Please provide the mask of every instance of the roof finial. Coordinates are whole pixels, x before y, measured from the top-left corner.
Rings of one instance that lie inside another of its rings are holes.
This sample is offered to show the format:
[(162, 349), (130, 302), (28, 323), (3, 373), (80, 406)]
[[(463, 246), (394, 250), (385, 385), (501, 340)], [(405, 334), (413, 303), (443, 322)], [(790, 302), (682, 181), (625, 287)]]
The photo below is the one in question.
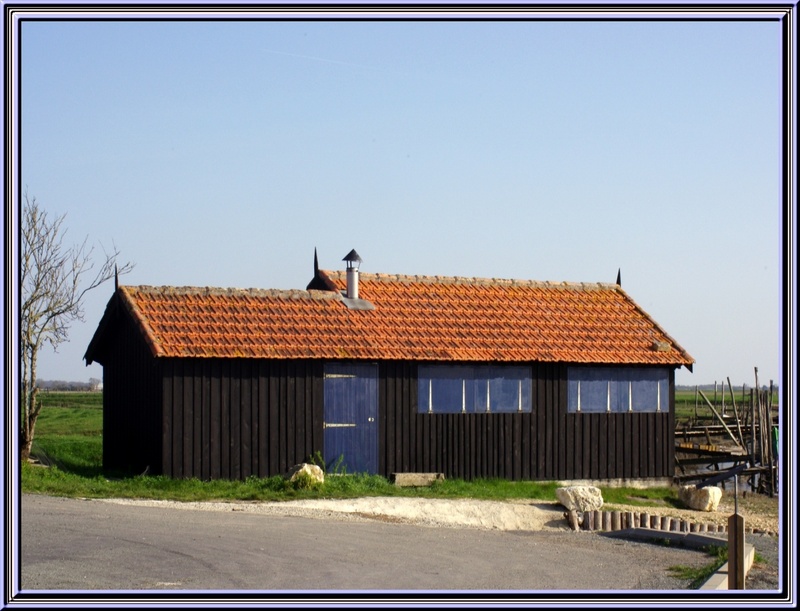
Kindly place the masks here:
[(117, 291), (119, 287), (118, 272), (118, 268), (116, 264), (115, 265), (115, 273), (114, 277), (115, 285), (115, 292)]
[(347, 262), (347, 269), (354, 268), (358, 270), (359, 265), (362, 261), (361, 257), (358, 254), (354, 248), (343, 258), (343, 261)]
[(315, 246), (314, 251), (314, 276), (316, 277), (318, 274), (319, 269), (318, 265), (317, 250)]
[(621, 287), (621, 268), (619, 268), (618, 271), (616, 282), (617, 285)]

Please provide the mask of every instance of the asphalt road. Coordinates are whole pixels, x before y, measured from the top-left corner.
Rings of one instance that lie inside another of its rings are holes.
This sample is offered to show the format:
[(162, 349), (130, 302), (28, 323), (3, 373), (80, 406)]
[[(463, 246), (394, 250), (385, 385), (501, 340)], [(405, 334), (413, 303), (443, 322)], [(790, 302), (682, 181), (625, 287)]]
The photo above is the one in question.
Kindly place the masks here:
[(689, 583), (670, 576), (669, 567), (677, 565), (702, 566), (711, 561), (703, 552), (614, 539), (587, 532), (491, 531), (467, 528), (438, 528), (364, 520), (321, 519), (231, 512), (214, 512), (121, 505), (96, 501), (23, 495), (21, 522), (21, 587), (23, 592), (43, 590), (225, 591), (280, 592), (454, 591), (511, 592), (626, 590), (683, 590)]

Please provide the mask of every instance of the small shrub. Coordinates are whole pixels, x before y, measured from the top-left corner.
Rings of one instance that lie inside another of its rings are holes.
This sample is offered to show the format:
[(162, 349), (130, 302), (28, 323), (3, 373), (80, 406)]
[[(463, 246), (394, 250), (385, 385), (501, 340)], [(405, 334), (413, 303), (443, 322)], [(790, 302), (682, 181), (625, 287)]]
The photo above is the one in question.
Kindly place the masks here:
[(331, 461), (331, 463), (326, 463), (320, 451), (318, 450), (313, 454), (308, 457), (307, 462), (321, 468), (324, 474), (343, 475), (347, 475), (347, 470), (344, 464), (344, 455), (340, 455), (335, 461)]
[(332, 465), (329, 469), (330, 473), (334, 475), (346, 475), (347, 473), (346, 465), (344, 465), (344, 455), (339, 455), (339, 457), (334, 461)]
[(327, 472), (326, 471), (326, 467), (324, 459), (320, 451), (318, 450), (308, 457), (307, 462), (318, 467), (322, 469), (323, 473)]

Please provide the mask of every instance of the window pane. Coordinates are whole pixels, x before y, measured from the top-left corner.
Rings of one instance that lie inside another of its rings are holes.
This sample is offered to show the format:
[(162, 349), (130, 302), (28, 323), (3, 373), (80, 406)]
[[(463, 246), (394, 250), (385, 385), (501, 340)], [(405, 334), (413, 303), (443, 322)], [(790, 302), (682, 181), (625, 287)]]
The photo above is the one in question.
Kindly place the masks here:
[(574, 413), (578, 411), (579, 380), (574, 374), (574, 369), (568, 369), (567, 394), (567, 407), (569, 413)]
[(618, 413), (623, 412), (627, 412), (630, 410), (629, 397), (630, 397), (628, 381), (624, 379), (625, 377), (624, 372), (610, 370), (610, 376), (622, 377), (623, 379), (611, 381), (610, 411)]
[[(594, 413), (608, 411), (609, 384), (611, 372), (611, 368), (576, 367), (568, 369), (568, 408), (570, 412), (580, 411)], [(612, 398), (617, 401), (616, 389), (612, 383)]]
[(633, 411), (642, 412), (656, 412), (660, 409), (666, 411), (667, 401), (668, 375), (665, 369), (642, 370), (637, 369), (630, 372), (631, 382)]
[(418, 375), (419, 383), (419, 411), (424, 412), (431, 411), (435, 413), (458, 413), (462, 411), (464, 381), (465, 368), (450, 366), (420, 366)]
[(588, 379), (581, 381), (580, 392), (581, 412), (607, 412), (608, 380)]
[(432, 386), (432, 399), (433, 411), (439, 413), (458, 413), (462, 411), (462, 379), (439, 378), (434, 380)]
[(469, 413), (510, 412), (524, 411), (531, 412), (531, 390), (532, 384), (529, 368), (513, 366), (486, 366), (480, 367), (433, 365), (426, 365), (418, 367), (418, 410), (422, 413), (458, 413), (464, 411)]
[(488, 411), (487, 394), (487, 380), (478, 372), (467, 384), (470, 389), (470, 400), (466, 406), (466, 411), (470, 413), (485, 413)]
[(490, 406), (490, 412), (506, 412), (531, 411), (530, 393), (531, 381), (526, 367), (502, 367), (498, 366), (484, 368), (488, 379)]
[(662, 367), (653, 369), (628, 367), (622, 368), (600, 367), (573, 367), (568, 369), (568, 391), (567, 406), (569, 412), (577, 412), (580, 405), (580, 412), (601, 412), (609, 410), (616, 413), (632, 411), (647, 412), (667, 409), (668, 371)]

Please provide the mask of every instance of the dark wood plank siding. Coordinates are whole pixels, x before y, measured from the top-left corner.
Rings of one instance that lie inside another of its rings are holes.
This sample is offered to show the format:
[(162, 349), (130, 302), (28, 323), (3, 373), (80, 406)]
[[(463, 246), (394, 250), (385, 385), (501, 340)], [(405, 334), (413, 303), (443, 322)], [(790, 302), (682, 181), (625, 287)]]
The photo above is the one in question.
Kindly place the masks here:
[(163, 432), (163, 461), (165, 473), (173, 477), (208, 479), (245, 479), (250, 476), (267, 477), (284, 473), (295, 464), (309, 460), (314, 453), (322, 450), (322, 419), (315, 411), (322, 408), (322, 364), (311, 361), (294, 362), (236, 359), (164, 359), (162, 400), (164, 409)]
[(536, 462), (533, 445), (534, 433), (534, 414), (418, 414), (416, 364), (400, 362), (382, 362), (379, 367), (379, 416), (381, 420), (379, 444), (379, 467), (384, 476), (396, 472), (444, 472), (446, 476), (467, 479), (487, 477), (503, 477), (511, 479), (532, 479), (532, 467)]
[[(674, 444), (673, 434), (674, 414), (671, 409), (658, 413), (567, 413), (567, 366), (555, 364), (533, 364), (533, 412), (517, 414), (419, 414), (415, 364), (383, 361), (380, 365), (379, 406), (380, 414), (379, 471), (387, 476), (395, 472), (443, 472), (448, 477), (469, 479), (495, 477), (517, 480), (536, 480), (667, 478), (673, 476)], [(669, 405), (674, 405), (674, 375), (670, 375)]]
[[(154, 359), (135, 331), (122, 324), (104, 359), (104, 463), (107, 469), (160, 472), (175, 477), (244, 479), (252, 475), (266, 477), (284, 473), (292, 466), (323, 452), (323, 361), (282, 361), (235, 359)], [(674, 412), (667, 409), (660, 413), (567, 413), (566, 364), (532, 364), (532, 412), (495, 414), (418, 414), (417, 364), (385, 360), (378, 366), (378, 472), (386, 476), (396, 472), (443, 472), (448, 477), (468, 479), (495, 477), (517, 480), (550, 480), (628, 478), (667, 478), (673, 476), (674, 448)], [(674, 405), (674, 374), (670, 374), (668, 406)]]
[(161, 427), (160, 374), (159, 365), (128, 318), (120, 315), (114, 322), (115, 332), (109, 335), (112, 339), (105, 344), (102, 357), (103, 371), (103, 467), (108, 472), (141, 473), (148, 469), (150, 473), (161, 474)]

